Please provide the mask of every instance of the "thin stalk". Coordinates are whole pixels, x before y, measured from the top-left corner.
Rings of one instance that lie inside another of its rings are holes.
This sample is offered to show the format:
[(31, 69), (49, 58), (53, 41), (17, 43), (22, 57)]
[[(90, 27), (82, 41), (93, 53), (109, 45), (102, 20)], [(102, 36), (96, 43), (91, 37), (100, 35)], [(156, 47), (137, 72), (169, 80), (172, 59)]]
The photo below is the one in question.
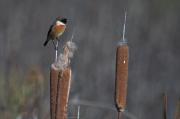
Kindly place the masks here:
[(126, 18), (127, 14), (125, 10), (124, 22), (123, 31), (123, 40), (125, 43), (125, 36), (126, 24)]
[(77, 119), (80, 119), (80, 105), (78, 106)]
[(118, 119), (122, 119), (122, 112), (120, 111), (118, 111)]
[(167, 104), (167, 96), (164, 92), (163, 99), (163, 103), (164, 107), (163, 116), (164, 119), (167, 119), (167, 107), (168, 109)]

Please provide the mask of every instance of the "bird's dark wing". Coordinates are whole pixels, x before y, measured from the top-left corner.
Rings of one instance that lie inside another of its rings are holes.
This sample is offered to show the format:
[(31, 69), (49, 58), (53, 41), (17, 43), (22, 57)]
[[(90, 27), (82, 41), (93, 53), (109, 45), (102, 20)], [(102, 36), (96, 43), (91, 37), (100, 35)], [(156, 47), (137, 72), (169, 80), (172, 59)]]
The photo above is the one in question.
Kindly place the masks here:
[(52, 32), (53, 25), (51, 25), (47, 34), (47, 39), (45, 40), (50, 40), (51, 30)]
[(46, 40), (43, 45), (46, 46), (49, 41), (51, 38), (51, 31), (53, 27), (53, 25), (51, 25), (48, 31)]

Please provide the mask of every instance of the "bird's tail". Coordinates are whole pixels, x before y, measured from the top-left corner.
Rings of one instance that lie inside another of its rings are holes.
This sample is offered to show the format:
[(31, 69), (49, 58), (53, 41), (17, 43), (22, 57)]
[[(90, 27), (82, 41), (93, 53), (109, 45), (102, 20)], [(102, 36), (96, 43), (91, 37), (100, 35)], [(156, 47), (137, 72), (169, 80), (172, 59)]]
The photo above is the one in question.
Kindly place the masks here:
[(47, 39), (44, 43), (43, 45), (46, 46), (49, 41), (49, 39)]

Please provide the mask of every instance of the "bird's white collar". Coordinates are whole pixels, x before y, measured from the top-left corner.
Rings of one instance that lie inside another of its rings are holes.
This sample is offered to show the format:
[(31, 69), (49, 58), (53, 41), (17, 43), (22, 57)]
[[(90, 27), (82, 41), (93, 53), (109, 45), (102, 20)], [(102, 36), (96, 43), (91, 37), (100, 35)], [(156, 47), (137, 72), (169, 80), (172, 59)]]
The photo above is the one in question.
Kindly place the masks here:
[(56, 25), (66, 25), (64, 23), (60, 21), (56, 21)]

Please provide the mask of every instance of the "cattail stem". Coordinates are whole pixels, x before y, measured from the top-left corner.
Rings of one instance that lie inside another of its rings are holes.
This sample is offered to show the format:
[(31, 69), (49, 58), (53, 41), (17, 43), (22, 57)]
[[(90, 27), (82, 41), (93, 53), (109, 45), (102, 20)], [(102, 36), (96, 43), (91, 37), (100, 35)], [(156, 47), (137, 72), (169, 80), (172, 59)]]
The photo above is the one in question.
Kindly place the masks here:
[(116, 85), (116, 89), (115, 93), (116, 99), (116, 105), (119, 112), (121, 112), (125, 110), (126, 104), (127, 89), (128, 73), (128, 63), (129, 53), (129, 49), (127, 44), (123, 44), (123, 45), (118, 46), (116, 54), (116, 82), (115, 80)]
[(80, 105), (78, 106), (77, 119), (80, 119)]
[(70, 88), (71, 80), (71, 68), (67, 68), (63, 70), (57, 70), (53, 68), (51, 68), (50, 83), (50, 105), (51, 115), (51, 119), (67, 119), (67, 105), (69, 97)]
[(163, 96), (163, 103), (164, 107), (163, 116), (164, 119), (167, 119), (167, 95), (165, 93)]
[(118, 119), (122, 119), (122, 112), (120, 111), (118, 111)]

